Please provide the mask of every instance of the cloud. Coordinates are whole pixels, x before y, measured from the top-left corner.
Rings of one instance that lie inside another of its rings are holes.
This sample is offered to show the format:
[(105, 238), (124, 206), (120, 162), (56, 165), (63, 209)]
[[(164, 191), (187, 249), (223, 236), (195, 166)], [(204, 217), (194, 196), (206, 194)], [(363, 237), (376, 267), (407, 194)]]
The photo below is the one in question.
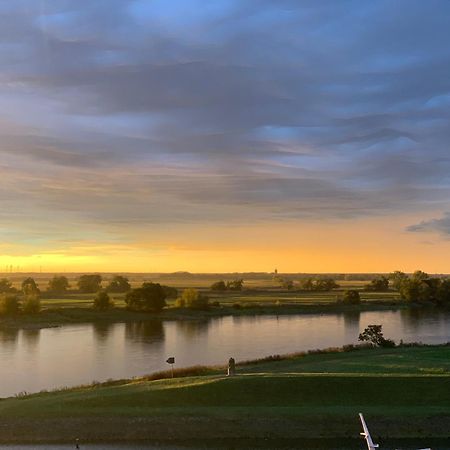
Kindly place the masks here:
[[(432, 208), (447, 211), (450, 186), (449, 130), (450, 52), (444, 44), (449, 37), (447, 20), (450, 6), (446, 1), (425, 2), (408, 0), (398, 2), (223, 0), (199, 12), (194, 1), (171, 3), (110, 0), (23, 1), (0, 5), (0, 98), (4, 106), (0, 120), (0, 145), (3, 211), (1, 217), (4, 228), (18, 222), (19, 233), (50, 241), (59, 228), (75, 234), (81, 228), (88, 238), (91, 228), (99, 227), (108, 239), (127, 235), (125, 228), (139, 229), (171, 223), (227, 223), (282, 220), (317, 220), (391, 214), (398, 212), (423, 214)], [(438, 228), (447, 217), (414, 226)]]
[(407, 227), (407, 231), (414, 232), (433, 232), (438, 233), (447, 237), (450, 236), (450, 212), (446, 212), (443, 217), (436, 219), (427, 220)]

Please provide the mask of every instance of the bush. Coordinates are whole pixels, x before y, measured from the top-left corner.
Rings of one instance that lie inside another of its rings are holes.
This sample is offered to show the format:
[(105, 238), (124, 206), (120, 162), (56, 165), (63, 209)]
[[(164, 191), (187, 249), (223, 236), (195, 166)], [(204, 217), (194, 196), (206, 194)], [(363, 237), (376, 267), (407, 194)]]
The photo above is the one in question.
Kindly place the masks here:
[(335, 280), (330, 278), (307, 278), (302, 280), (301, 279), (299, 285), (301, 290), (314, 291), (330, 291), (339, 287)]
[(387, 277), (381, 276), (381, 277), (373, 279), (370, 283), (364, 286), (364, 290), (368, 291), (377, 292), (385, 292), (389, 291), (389, 280)]
[(112, 308), (114, 306), (114, 302), (111, 299), (107, 292), (103, 291), (99, 291), (101, 292), (98, 292), (94, 299), (93, 306), (93, 308), (97, 310), (102, 311)]
[(40, 291), (34, 279), (30, 277), (25, 279), (22, 283), (22, 290), (25, 295), (33, 296), (35, 295), (39, 295)]
[(238, 280), (228, 281), (226, 285), (227, 290), (237, 291), (241, 291), (243, 287), (243, 279), (236, 279)]
[(14, 295), (3, 295), (0, 299), (0, 314), (5, 315), (14, 315), (19, 313), (21, 305), (18, 296)]
[(12, 285), (12, 283), (9, 279), (3, 278), (1, 279), (0, 280), (0, 293), (2, 294), (9, 293), (13, 293), (17, 291)]
[(360, 295), (358, 291), (356, 290), (346, 290), (343, 295), (342, 302), (343, 304), (347, 304), (356, 305), (361, 303)]
[(34, 295), (30, 295), (25, 298), (23, 305), (23, 313), (28, 314), (36, 314), (40, 312), (41, 308), (41, 304), (39, 296)]
[(209, 305), (209, 301), (208, 297), (200, 294), (197, 290), (192, 288), (188, 288), (183, 291), (181, 298), (177, 300), (176, 304), (180, 307), (184, 307), (194, 309), (208, 309)]
[(165, 299), (166, 295), (161, 285), (157, 283), (143, 283), (142, 287), (140, 288), (133, 289), (126, 294), (125, 300), (128, 309), (137, 311), (160, 312), (166, 305)]
[(226, 291), (227, 289), (227, 287), (224, 281), (222, 280), (217, 282), (216, 282), (212, 284), (210, 288), (211, 290), (220, 291)]

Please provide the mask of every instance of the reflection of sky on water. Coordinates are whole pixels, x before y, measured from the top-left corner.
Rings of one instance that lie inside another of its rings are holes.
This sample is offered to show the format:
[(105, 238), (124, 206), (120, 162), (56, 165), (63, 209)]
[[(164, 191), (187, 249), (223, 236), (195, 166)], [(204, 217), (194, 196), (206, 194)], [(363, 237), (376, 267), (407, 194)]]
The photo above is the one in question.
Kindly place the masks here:
[(272, 354), (280, 354), (312, 349), (339, 346), (356, 342), (359, 332), (370, 324), (383, 324), (384, 335), (397, 341), (421, 341), (427, 343), (440, 343), (450, 341), (450, 314), (429, 309), (335, 314), (324, 315), (229, 317), (198, 321), (156, 321), (111, 324), (103, 323), (74, 325), (38, 330), (24, 330), (0, 329), (0, 397), (23, 391), (31, 392), (57, 387), (74, 385), (112, 378), (127, 378), (169, 368), (165, 362), (168, 356), (176, 356), (176, 367), (189, 366), (199, 364), (224, 364), (231, 355), (238, 360), (258, 358)]

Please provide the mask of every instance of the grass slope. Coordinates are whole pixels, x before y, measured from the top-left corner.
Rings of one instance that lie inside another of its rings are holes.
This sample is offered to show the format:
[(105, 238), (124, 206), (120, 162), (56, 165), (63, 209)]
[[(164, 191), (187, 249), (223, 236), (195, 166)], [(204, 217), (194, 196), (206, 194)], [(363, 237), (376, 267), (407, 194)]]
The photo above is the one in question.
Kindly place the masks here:
[(7, 399), (0, 402), (0, 441), (67, 441), (77, 436), (87, 440), (173, 439), (186, 440), (198, 438), (209, 439), (264, 438), (268, 439), (354, 437), (359, 433), (358, 412), (363, 411), (375, 436), (394, 437), (448, 437), (450, 428), (450, 346), (409, 348), (364, 350), (346, 353), (315, 354), (288, 358), (282, 361), (247, 364), (239, 367), (239, 375), (233, 378), (225, 377), (213, 369), (205, 376), (148, 381), (144, 379), (123, 381), (109, 385), (74, 388), (70, 390), (39, 394), (20, 399)]

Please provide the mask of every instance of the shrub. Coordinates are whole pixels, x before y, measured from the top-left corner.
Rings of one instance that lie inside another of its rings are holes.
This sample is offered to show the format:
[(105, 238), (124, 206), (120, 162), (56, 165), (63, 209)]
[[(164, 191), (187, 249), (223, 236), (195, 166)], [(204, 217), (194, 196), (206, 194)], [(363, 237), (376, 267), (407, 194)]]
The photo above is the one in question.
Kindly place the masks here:
[(15, 295), (3, 295), (0, 299), (0, 314), (5, 315), (14, 315), (19, 313), (21, 305), (20, 304), (19, 297)]
[(227, 289), (227, 287), (224, 281), (223, 280), (215, 282), (211, 286), (211, 290), (220, 291), (226, 291)]
[(372, 280), (370, 283), (364, 286), (364, 290), (368, 291), (377, 292), (385, 292), (389, 290), (389, 280), (386, 276), (382, 276)]
[(5, 278), (1, 278), (3, 279), (0, 279), (0, 292), (1, 294), (8, 293), (13, 293), (17, 291), (12, 285), (12, 283), (9, 279)]
[(315, 291), (330, 291), (339, 287), (335, 280), (330, 278), (315, 278), (317, 279), (309, 278), (300, 280), (300, 290)]
[(39, 295), (40, 291), (34, 279), (30, 277), (25, 279), (22, 283), (22, 290), (25, 295), (31, 295), (29, 296)]
[(236, 279), (238, 280), (228, 281), (226, 285), (227, 290), (237, 291), (241, 291), (243, 287), (243, 279)]
[(41, 304), (39, 296), (35, 295), (30, 295), (25, 298), (22, 309), (23, 309), (23, 313), (28, 314), (36, 314), (40, 312), (41, 308)]
[(98, 292), (94, 299), (93, 306), (93, 308), (97, 310), (102, 311), (112, 308), (114, 306), (114, 302), (111, 299), (107, 292), (103, 291), (99, 291), (101, 292)]
[(209, 306), (209, 298), (199, 293), (196, 289), (188, 288), (183, 291), (181, 298), (177, 300), (177, 306), (189, 308), (194, 309), (207, 309)]

